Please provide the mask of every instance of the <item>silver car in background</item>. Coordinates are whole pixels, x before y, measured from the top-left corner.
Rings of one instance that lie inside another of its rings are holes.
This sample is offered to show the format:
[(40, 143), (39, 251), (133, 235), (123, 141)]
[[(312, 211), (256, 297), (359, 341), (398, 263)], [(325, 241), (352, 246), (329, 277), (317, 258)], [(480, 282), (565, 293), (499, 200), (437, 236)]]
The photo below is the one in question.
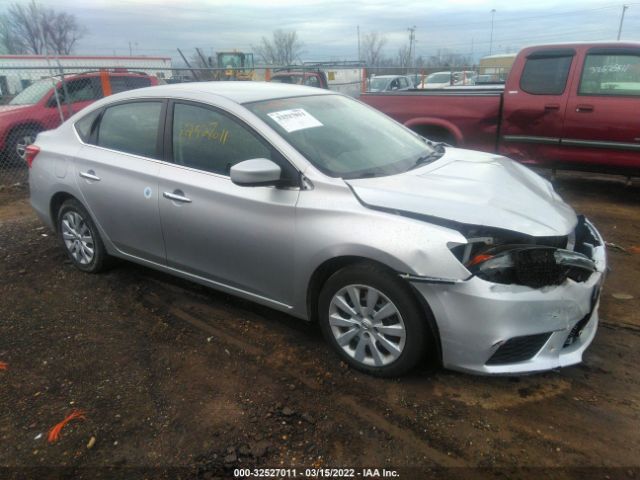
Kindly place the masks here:
[(299, 86), (246, 82), (217, 82), (153, 87), (114, 95), (93, 104), (53, 131), (41, 133), (29, 150), (31, 204), (44, 223), (58, 234), (70, 259), (81, 270), (94, 273), (104, 268), (111, 257), (123, 258), (261, 303), (305, 320), (317, 321), (334, 350), (354, 368), (379, 376), (400, 376), (425, 358), (453, 369), (484, 374), (508, 374), (538, 371), (578, 363), (596, 333), (598, 303), (606, 266), (604, 242), (592, 224), (565, 204), (546, 180), (507, 158), (432, 143), (356, 100), (328, 91)]

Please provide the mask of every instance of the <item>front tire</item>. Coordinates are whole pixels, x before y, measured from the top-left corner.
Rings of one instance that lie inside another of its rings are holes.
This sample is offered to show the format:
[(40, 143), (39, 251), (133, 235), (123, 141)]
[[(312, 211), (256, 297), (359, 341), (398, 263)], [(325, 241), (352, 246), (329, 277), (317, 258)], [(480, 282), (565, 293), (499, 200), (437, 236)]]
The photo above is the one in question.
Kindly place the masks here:
[(435, 343), (427, 324), (427, 314), (407, 285), (393, 273), (375, 265), (363, 263), (346, 267), (333, 274), (327, 281), (320, 292), (318, 318), (325, 338), (342, 359), (355, 369), (377, 376), (390, 377), (402, 375), (416, 366)]
[(74, 199), (69, 199), (63, 203), (58, 213), (57, 222), (57, 232), (67, 255), (77, 269), (90, 273), (97, 273), (103, 270), (106, 266), (108, 255), (95, 225), (89, 214), (82, 204)]

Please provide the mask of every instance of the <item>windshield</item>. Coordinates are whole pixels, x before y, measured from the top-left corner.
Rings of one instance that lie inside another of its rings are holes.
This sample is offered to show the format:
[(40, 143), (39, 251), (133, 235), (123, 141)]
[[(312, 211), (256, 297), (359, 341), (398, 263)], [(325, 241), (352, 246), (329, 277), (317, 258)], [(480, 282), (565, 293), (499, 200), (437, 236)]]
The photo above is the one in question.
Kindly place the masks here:
[(449, 83), (450, 81), (450, 74), (448, 73), (444, 73), (442, 74), (434, 74), (429, 76), (426, 81), (428, 83)]
[(45, 79), (32, 84), (17, 95), (8, 103), (11, 105), (31, 105), (39, 102), (52, 87), (52, 83), (51, 79)]
[(220, 67), (226, 68), (228, 67), (235, 68), (239, 68), (243, 67), (243, 63), (242, 58), (239, 54), (221, 54), (219, 58)]
[(267, 123), (322, 172), (333, 177), (352, 178), (390, 175), (404, 172), (416, 166), (420, 160), (432, 154), (434, 150), (418, 136), (381, 113), (354, 100), (340, 95), (317, 95), (264, 101), (247, 104), (246, 107)]
[(381, 90), (383, 90), (386, 86), (389, 80), (388, 78), (377, 78), (375, 77), (370, 80), (370, 89)]

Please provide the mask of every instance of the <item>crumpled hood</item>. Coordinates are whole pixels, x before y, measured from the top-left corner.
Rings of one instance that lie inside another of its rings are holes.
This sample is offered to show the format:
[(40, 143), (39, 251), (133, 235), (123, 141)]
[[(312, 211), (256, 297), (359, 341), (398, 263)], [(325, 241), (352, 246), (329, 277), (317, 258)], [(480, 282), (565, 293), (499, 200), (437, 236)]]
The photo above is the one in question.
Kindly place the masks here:
[(479, 152), (448, 147), (444, 156), (432, 164), (397, 175), (382, 177), (347, 180), (357, 197), (368, 206), (436, 217), (470, 225), (479, 225), (510, 230), (533, 236), (560, 236), (569, 234), (577, 224), (576, 213), (554, 192), (550, 183), (527, 168), (505, 157)]

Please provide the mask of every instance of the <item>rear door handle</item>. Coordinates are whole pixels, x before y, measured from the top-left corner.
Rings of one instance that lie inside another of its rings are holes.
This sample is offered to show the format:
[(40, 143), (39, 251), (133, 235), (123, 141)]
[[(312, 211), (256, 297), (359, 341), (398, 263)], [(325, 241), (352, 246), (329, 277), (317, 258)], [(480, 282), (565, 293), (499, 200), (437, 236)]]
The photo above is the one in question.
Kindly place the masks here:
[(79, 173), (80, 177), (82, 177), (89, 180), (95, 181), (99, 181), (102, 179), (101, 178), (97, 176), (93, 170), (90, 170), (86, 172), (81, 172)]
[(191, 199), (185, 196), (184, 196), (183, 192), (177, 190), (174, 192), (164, 192), (163, 195), (166, 198), (175, 201), (185, 203), (191, 203), (192, 201)]
[(551, 103), (553, 104), (546, 104), (544, 107), (545, 110), (558, 110), (560, 109), (560, 105), (556, 103)]
[(594, 107), (593, 105), (583, 104), (578, 104), (576, 107), (576, 112), (590, 112), (594, 111)]

